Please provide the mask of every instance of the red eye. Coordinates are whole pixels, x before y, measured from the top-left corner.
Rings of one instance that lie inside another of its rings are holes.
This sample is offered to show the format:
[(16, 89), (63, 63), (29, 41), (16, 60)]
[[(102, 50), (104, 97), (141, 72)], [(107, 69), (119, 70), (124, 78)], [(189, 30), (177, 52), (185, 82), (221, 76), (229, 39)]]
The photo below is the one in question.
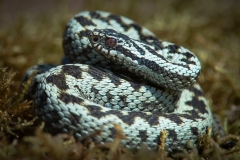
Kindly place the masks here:
[(116, 43), (116, 39), (112, 38), (107, 38), (106, 41), (106, 45), (110, 47), (114, 47), (115, 46), (117, 42)]

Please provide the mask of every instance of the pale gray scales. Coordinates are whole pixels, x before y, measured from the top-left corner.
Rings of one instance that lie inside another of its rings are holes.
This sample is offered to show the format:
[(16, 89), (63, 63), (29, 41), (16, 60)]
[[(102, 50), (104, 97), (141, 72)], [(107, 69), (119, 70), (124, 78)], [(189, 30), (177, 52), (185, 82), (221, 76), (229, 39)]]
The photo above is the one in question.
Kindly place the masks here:
[(63, 40), (63, 46), (66, 57), (63, 60), (63, 65), (57, 66), (50, 66), (46, 65), (36, 66), (28, 70), (25, 79), (27, 79), (33, 70), (39, 70), (39, 74), (35, 77), (29, 92), (34, 101), (34, 108), (40, 120), (44, 121), (46, 130), (53, 134), (62, 133), (73, 133), (73, 135), (81, 140), (87, 137), (98, 130), (102, 130), (101, 134), (91, 139), (97, 143), (113, 142), (116, 131), (113, 124), (119, 124), (127, 138), (120, 143), (128, 148), (138, 148), (144, 144), (150, 149), (155, 150), (160, 143), (159, 138), (161, 131), (166, 130), (168, 134), (165, 143), (166, 151), (173, 152), (189, 148), (187, 147), (188, 142), (196, 143), (199, 137), (205, 133), (208, 128), (212, 128), (213, 120), (212, 114), (200, 87), (196, 82), (201, 69), (200, 63), (197, 57), (189, 50), (169, 42), (165, 42), (158, 39), (153, 33), (129, 19), (121, 16), (117, 16), (107, 12), (99, 11), (90, 12), (86, 11), (74, 16), (68, 23), (65, 30)]

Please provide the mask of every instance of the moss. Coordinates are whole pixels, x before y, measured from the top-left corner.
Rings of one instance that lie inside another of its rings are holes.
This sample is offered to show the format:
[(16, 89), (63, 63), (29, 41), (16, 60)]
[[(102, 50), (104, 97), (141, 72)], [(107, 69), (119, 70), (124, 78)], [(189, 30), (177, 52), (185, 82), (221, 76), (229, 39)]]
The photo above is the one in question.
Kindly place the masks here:
[[(80, 2), (80, 6), (74, 8), (75, 4), (71, 4), (66, 1), (58, 1), (51, 7), (52, 11), (46, 12), (43, 14), (36, 14), (33, 10), (30, 16), (26, 14), (22, 14), (15, 18), (14, 22), (8, 23), (1, 25), (0, 36), (0, 124), (0, 159), (90, 159), (94, 158), (99, 159), (169, 159), (163, 150), (164, 144), (159, 147), (159, 152), (154, 152), (148, 151), (143, 147), (137, 152), (128, 150), (118, 145), (119, 141), (122, 137), (118, 135), (114, 143), (99, 146), (86, 142), (77, 142), (69, 135), (64, 135), (52, 136), (43, 132), (41, 128), (34, 123), (36, 118), (33, 113), (31, 103), (22, 99), (24, 92), (19, 92), (21, 79), (27, 68), (33, 65), (45, 63), (60, 63), (63, 53), (61, 46), (62, 34), (66, 23), (75, 13), (85, 10), (94, 10), (98, 9), (112, 12), (126, 16), (142, 24), (158, 35), (162, 39), (182, 45), (194, 52), (200, 59), (202, 66), (202, 72), (198, 80), (202, 87), (213, 111), (219, 115), (224, 125), (228, 135), (222, 139), (216, 138), (214, 140), (209, 137), (209, 133), (199, 139), (199, 143), (198, 148), (192, 146), (192, 151), (176, 155), (172, 158), (183, 157), (186, 159), (239, 159), (240, 109), (240, 54), (240, 50), (239, 46), (240, 42), (240, 28), (239, 30), (240, 19), (239, 2), (233, 1), (216, 0), (210, 1), (204, 0), (200, 1), (194, 0), (185, 4), (181, 0), (167, 1), (163, 1), (123, 0), (118, 2), (109, 0), (104, 3), (100, 1), (89, 0)], [(1, 22), (8, 22), (6, 14), (2, 14), (6, 16), (1, 18)]]

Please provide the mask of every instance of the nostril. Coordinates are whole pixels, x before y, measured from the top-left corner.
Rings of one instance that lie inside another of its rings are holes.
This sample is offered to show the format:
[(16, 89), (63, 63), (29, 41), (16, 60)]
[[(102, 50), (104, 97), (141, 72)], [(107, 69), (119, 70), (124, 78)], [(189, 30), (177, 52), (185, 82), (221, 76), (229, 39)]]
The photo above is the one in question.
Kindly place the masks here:
[(95, 42), (99, 41), (98, 40), (98, 37), (94, 37), (93, 40)]

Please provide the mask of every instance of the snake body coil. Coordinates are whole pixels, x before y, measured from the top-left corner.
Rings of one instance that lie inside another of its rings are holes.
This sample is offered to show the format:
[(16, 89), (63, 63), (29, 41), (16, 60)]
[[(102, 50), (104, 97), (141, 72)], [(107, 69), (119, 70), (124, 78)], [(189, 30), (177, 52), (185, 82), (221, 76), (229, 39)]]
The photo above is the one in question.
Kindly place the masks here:
[(63, 61), (63, 65), (57, 66), (51, 66), (43, 65), (34, 67), (28, 71), (28, 75), (34, 70), (39, 70), (31, 89), (35, 94), (33, 98), (35, 110), (40, 120), (45, 121), (46, 129), (51, 133), (73, 133), (76, 138), (84, 139), (98, 130), (102, 130), (101, 134), (91, 138), (97, 143), (102, 143), (113, 142), (116, 132), (114, 125), (118, 124), (126, 138), (120, 143), (128, 148), (138, 148), (144, 144), (150, 149), (156, 149), (160, 143), (160, 136), (163, 130), (167, 131), (167, 137), (165, 141), (165, 148), (170, 152), (186, 149), (188, 142), (196, 143), (199, 137), (205, 133), (207, 129), (212, 127), (213, 119), (212, 114), (199, 85), (195, 83), (201, 68), (200, 63), (194, 54), (188, 50), (184, 48), (168, 42), (161, 41), (151, 32), (129, 19), (124, 17), (101, 11), (90, 12), (86, 11), (78, 14), (69, 21), (64, 32), (63, 45), (66, 56)]

